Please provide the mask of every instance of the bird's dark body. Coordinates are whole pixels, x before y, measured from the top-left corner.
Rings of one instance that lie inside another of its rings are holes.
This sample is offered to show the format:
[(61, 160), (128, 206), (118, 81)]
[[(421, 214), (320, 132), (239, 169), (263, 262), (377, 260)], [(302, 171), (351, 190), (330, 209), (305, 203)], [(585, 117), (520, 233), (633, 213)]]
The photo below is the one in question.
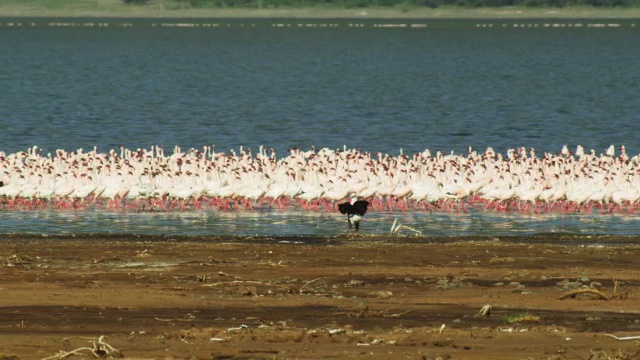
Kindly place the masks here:
[(359, 228), (360, 221), (367, 211), (368, 206), (369, 202), (365, 200), (358, 200), (352, 204), (348, 202), (337, 205), (339, 210), (341, 214), (347, 214), (348, 220), (349, 229), (351, 229), (354, 225), (357, 232)]

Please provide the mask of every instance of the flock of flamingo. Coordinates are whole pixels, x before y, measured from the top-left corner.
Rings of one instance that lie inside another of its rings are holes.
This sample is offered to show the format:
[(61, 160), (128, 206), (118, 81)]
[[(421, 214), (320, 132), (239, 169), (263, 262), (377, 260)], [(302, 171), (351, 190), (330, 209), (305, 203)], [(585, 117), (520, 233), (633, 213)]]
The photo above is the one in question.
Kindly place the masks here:
[(616, 149), (612, 144), (604, 153), (588, 152), (580, 145), (572, 153), (566, 146), (558, 153), (537, 154), (535, 149), (510, 149), (504, 156), (490, 148), (483, 152), (477, 152), (469, 148), (467, 154), (442, 153), (432, 155), (428, 149), (411, 155), (400, 154), (396, 156), (365, 152), (355, 149), (290, 149), (287, 157), (278, 158), (274, 150), (262, 147), (256, 152), (241, 147), (239, 151), (219, 152), (212, 146), (182, 151), (177, 145), (168, 157), (161, 146), (134, 150), (122, 148), (104, 153), (79, 149), (72, 152), (61, 150), (45, 155), (36, 145), (25, 151), (8, 154), (0, 151), (0, 209), (17, 209), (21, 210), (106, 208), (145, 211), (180, 209), (217, 209), (222, 210), (303, 208), (308, 211), (337, 211), (337, 203), (356, 198), (369, 200), (372, 211), (445, 211), (464, 212), (475, 210), (534, 213), (549, 212), (578, 213), (633, 213), (640, 205), (640, 156), (628, 157), (624, 145)]

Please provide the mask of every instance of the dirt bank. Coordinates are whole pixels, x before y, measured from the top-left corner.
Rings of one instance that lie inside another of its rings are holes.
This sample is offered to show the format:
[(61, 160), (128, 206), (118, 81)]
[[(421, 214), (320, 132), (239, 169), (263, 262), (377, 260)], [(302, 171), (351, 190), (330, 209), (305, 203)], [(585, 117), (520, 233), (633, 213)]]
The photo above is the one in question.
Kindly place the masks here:
[[(238, 238), (228, 237), (176, 238), (119, 236), (55, 237), (0, 237), (0, 288), (3, 294), (0, 309), (0, 359), (35, 359), (64, 354), (85, 346), (78, 354), (90, 354), (91, 349), (129, 358), (252, 359), (295, 358), (448, 359), (606, 359), (632, 359), (640, 357), (638, 342), (618, 340), (606, 334), (619, 336), (640, 335), (639, 266), (640, 249), (632, 238), (558, 236), (555, 245), (544, 244), (545, 237), (488, 239), (422, 238), (351, 237), (321, 238)], [(600, 290), (560, 300), (564, 293), (583, 289)], [(476, 315), (484, 305), (491, 305), (490, 317)], [(620, 246), (600, 246), (604, 243), (628, 244)]]

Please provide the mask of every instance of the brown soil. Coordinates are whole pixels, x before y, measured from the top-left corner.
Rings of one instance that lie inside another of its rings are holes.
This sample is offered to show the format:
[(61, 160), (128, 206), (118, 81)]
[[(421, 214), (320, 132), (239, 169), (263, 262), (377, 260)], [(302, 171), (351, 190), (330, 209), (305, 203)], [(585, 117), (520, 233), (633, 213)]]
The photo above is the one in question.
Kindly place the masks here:
[[(640, 335), (640, 247), (631, 245), (637, 238), (589, 237), (544, 237), (492, 239), (464, 238), (394, 238), (374, 236), (350, 236), (330, 238), (171, 238), (130, 236), (36, 237), (2, 236), (0, 251), (0, 359), (42, 359), (86, 347), (68, 358), (93, 358), (90, 348), (117, 356), (116, 348), (124, 358), (183, 359), (341, 359), (350, 358), (389, 359), (640, 359), (640, 346), (636, 340), (618, 340), (606, 334), (621, 336)], [(585, 293), (559, 300), (563, 294), (590, 286), (603, 293)], [(491, 305), (490, 317), (476, 315), (484, 305)], [(114, 349), (97, 343), (99, 337)]]

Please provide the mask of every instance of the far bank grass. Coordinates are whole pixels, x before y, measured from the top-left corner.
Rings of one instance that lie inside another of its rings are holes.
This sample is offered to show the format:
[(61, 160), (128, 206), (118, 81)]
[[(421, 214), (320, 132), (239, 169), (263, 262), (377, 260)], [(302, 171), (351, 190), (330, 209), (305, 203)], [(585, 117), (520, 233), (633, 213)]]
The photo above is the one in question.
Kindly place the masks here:
[(617, 8), (609, 9), (588, 7), (546, 8), (505, 7), (501, 8), (478, 8), (442, 7), (435, 9), (409, 7), (344, 9), (320, 7), (308, 8), (248, 9), (190, 8), (175, 0), (156, 0), (146, 5), (127, 5), (121, 0), (1, 0), (0, 5), (0, 17), (89, 17), (176, 18), (321, 18), (371, 18), (448, 19), (500, 19), (551, 18), (583, 19), (590, 18), (600, 19), (615, 18), (623, 19), (640, 18), (640, 8)]

